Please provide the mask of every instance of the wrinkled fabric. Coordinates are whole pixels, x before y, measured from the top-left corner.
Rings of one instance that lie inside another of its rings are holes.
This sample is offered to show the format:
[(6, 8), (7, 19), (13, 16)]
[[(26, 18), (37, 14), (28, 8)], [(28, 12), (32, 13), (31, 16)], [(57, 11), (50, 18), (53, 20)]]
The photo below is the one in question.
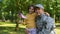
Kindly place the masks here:
[(36, 20), (36, 22), (37, 34), (54, 34), (56, 33), (52, 30), (55, 28), (54, 19), (49, 16), (47, 16), (44, 14), (37, 16), (35, 22)]
[(28, 32), (28, 34), (36, 34), (36, 28), (32, 28), (30, 29), (26, 28), (26, 29)]

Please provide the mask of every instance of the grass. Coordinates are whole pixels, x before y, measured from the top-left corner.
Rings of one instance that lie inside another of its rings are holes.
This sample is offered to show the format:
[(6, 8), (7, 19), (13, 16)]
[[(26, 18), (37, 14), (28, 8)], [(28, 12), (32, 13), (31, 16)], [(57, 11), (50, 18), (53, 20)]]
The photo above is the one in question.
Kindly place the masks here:
[(15, 31), (15, 27), (0, 27), (0, 34), (24, 34), (24, 29), (23, 28), (19, 28), (19, 30), (17, 31)]
[[(15, 31), (15, 26), (16, 24), (15, 23), (7, 22), (0, 22), (0, 34), (25, 34), (24, 30), (25, 26), (26, 25), (21, 25), (20, 23), (19, 27), (19, 30), (17, 31)], [(56, 26), (57, 24), (58, 28), (57, 26), (55, 30), (56, 34), (60, 34), (60, 25), (59, 27), (60, 24), (57, 23)]]
[(25, 26), (20, 24), (19, 26), (19, 30), (17, 31), (15, 31), (15, 26), (16, 24), (15, 23), (7, 22), (0, 22), (0, 34), (25, 34), (24, 30)]
[(57, 27), (55, 30), (56, 34), (60, 34), (60, 28), (58, 29)]

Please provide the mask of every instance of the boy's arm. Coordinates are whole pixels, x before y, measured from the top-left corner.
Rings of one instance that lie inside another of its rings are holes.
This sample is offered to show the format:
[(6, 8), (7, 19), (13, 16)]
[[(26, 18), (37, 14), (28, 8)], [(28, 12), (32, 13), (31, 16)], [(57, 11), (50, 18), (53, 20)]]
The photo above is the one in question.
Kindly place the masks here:
[(26, 25), (28, 23), (26, 21), (28, 20), (24, 19), (25, 20), (21, 22), (21, 24)]
[[(21, 24), (26, 25), (27, 23), (27, 19), (28, 18), (24, 18), (24, 21), (21, 22)], [(25, 16), (27, 17), (27, 15)]]

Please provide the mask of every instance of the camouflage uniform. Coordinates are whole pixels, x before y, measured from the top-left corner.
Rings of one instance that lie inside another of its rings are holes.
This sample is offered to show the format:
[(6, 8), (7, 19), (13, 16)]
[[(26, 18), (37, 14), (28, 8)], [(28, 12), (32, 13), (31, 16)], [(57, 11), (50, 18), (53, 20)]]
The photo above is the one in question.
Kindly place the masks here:
[(44, 13), (36, 17), (36, 21), (35, 19), (36, 22), (37, 34), (55, 34), (54, 29), (55, 28), (54, 19), (49, 16), (46, 16)]

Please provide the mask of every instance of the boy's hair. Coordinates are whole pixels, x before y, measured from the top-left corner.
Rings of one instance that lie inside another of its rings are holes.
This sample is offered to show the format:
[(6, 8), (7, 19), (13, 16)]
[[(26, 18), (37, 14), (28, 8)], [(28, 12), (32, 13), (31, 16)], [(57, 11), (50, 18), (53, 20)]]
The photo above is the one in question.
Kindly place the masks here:
[(29, 10), (30, 7), (34, 7), (34, 5), (29, 5), (28, 8)]

